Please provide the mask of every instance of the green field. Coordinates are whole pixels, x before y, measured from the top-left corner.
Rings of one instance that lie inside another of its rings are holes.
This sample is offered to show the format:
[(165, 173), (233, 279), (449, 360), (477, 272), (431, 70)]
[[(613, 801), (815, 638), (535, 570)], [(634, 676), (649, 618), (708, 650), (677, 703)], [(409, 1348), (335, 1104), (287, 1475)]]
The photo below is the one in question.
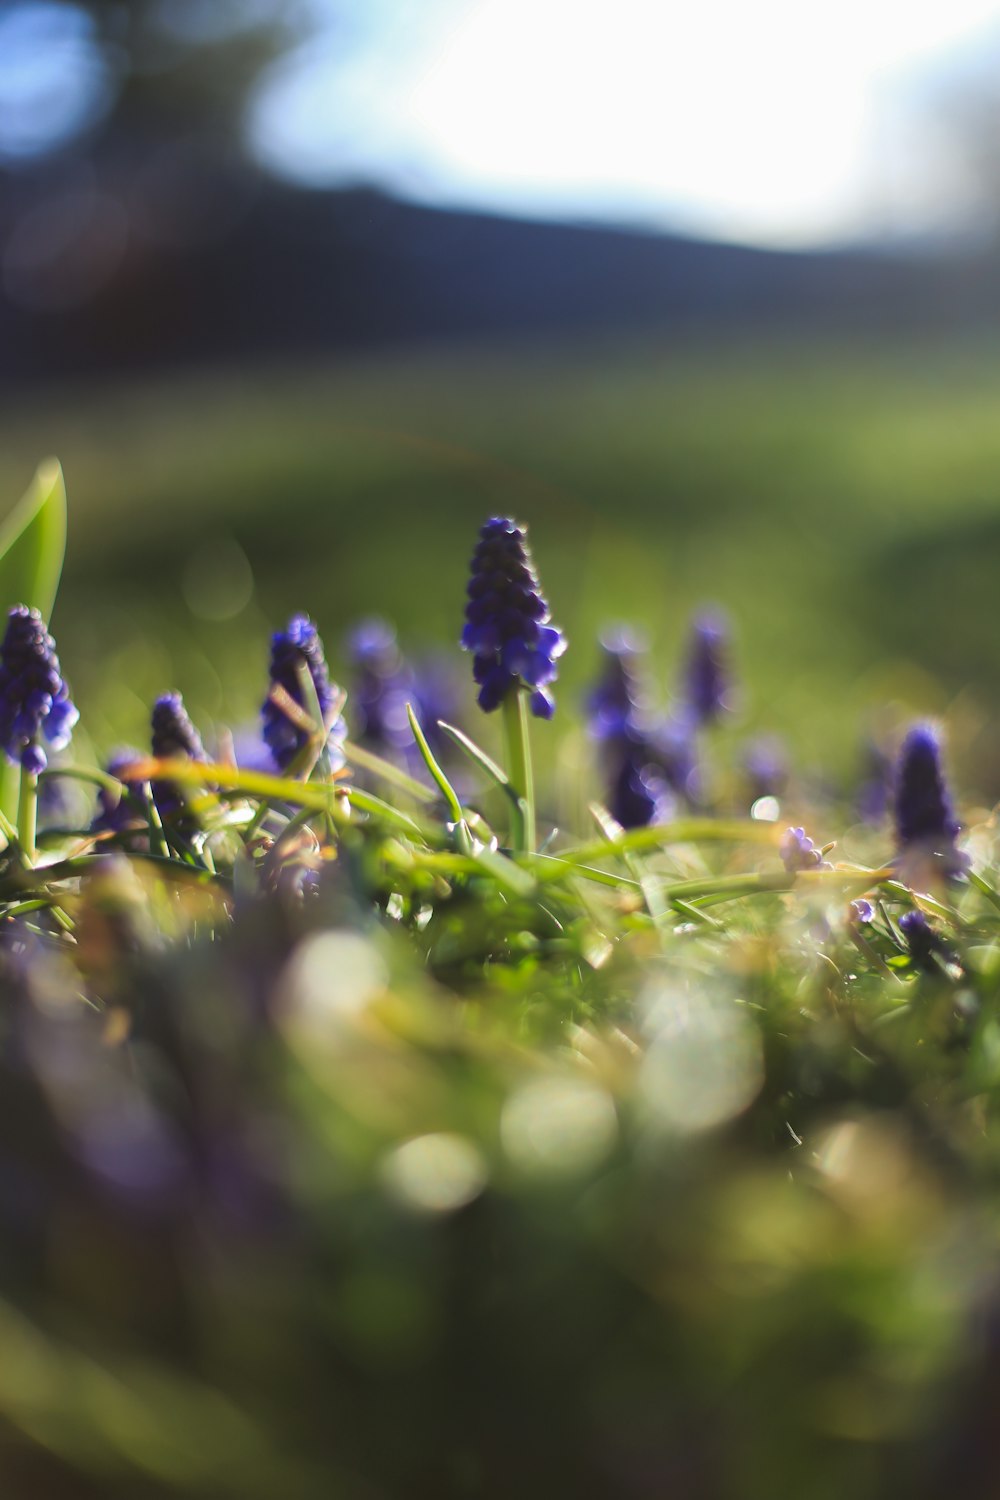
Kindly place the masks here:
[[(1000, 570), (1000, 360), (983, 350), (792, 348), (760, 346), (414, 355), (287, 371), (211, 374), (66, 389), (10, 401), (0, 422), (0, 492), (15, 501), (40, 455), (56, 452), (65, 467), (71, 507), (70, 559), (56, 625), (63, 657), (96, 739), (141, 738), (149, 694), (176, 684), (204, 718), (239, 722), (259, 698), (268, 630), (293, 608), (305, 608), (320, 621), (335, 665), (344, 627), (364, 611), (389, 615), (412, 647), (454, 641), (459, 629), (466, 561), (481, 518), (501, 510), (528, 521), (553, 612), (572, 638), (563, 674), (563, 702), (575, 701), (594, 662), (593, 637), (608, 620), (631, 619), (649, 632), (665, 689), (670, 687), (688, 612), (703, 600), (724, 605), (735, 621), (746, 727), (782, 730), (806, 762), (841, 775), (851, 770), (860, 734), (877, 717), (921, 711), (948, 714), (966, 782), (1000, 792), (1000, 761), (993, 749), (1000, 692), (1000, 635), (992, 621)], [(215, 546), (237, 540), (253, 567), (253, 594), (225, 571), (221, 603), (211, 583)]]
[[(297, 607), (315, 613), (339, 672), (345, 627), (366, 610), (392, 615), (413, 651), (457, 641), (469, 555), (482, 517), (506, 509), (530, 522), (544, 587), (570, 636), (556, 724), (536, 726), (539, 843), (517, 712), (502, 772), (478, 751), (414, 765), (424, 780), (348, 746), (349, 774), (336, 780), (316, 724), (333, 696), (319, 661), (299, 647), (297, 691), (272, 698), (302, 735), (283, 778), (202, 760), (179, 713), (163, 738), (190, 753), (102, 785), (98, 826), (71, 776), (20, 775), (0, 867), (0, 1495), (109, 1500), (600, 1500), (991, 1499), (998, 1494), (1000, 1131), (1000, 843), (983, 795), (999, 792), (1000, 648), (990, 612), (1000, 563), (1000, 363), (975, 353), (743, 350), (401, 358), (333, 369), (137, 383), (15, 404), (4, 414), (0, 483), (15, 498), (44, 452), (62, 456), (71, 496), (71, 555), (54, 627), (81, 716), (70, 751), (78, 774), (122, 738), (146, 742), (151, 695), (177, 685), (204, 731), (248, 723), (265, 691), (269, 630)], [(709, 599), (732, 614), (744, 702), (735, 730), (698, 733), (707, 809), (627, 831), (586, 804), (596, 771), (577, 713), (602, 623), (626, 616), (650, 632), (664, 693), (674, 684), (689, 612)], [(933, 737), (914, 735), (901, 754), (895, 829), (860, 827), (848, 797), (862, 732), (927, 710), (945, 715), (965, 831), (960, 847)], [(804, 772), (782, 796), (781, 823), (747, 817), (746, 786), (727, 772), (741, 735), (764, 726), (786, 732)], [(5, 721), (19, 748), (62, 684), (36, 621), (6, 654)], [(45, 514), (58, 537), (62, 495), (54, 482)], [(476, 741), (496, 731), (469, 710)]]

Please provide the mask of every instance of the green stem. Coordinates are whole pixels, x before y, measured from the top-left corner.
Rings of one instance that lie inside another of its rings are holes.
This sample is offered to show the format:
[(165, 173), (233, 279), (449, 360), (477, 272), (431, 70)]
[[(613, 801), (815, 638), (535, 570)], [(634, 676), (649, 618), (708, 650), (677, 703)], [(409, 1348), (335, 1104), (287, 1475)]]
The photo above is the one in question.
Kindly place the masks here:
[(16, 819), (16, 813), (18, 797), (19, 769), (0, 753), (0, 810), (9, 824), (13, 825)]
[(17, 820), (18, 838), (26, 863), (33, 864), (36, 856), (37, 777), (22, 769), (20, 773), (20, 781)]
[(519, 828), (512, 830), (512, 843), (519, 852), (534, 853), (536, 844), (535, 827), (535, 805), (527, 710), (527, 692), (519, 687), (505, 698), (503, 708), (507, 769), (508, 775), (522, 803), (522, 815)]

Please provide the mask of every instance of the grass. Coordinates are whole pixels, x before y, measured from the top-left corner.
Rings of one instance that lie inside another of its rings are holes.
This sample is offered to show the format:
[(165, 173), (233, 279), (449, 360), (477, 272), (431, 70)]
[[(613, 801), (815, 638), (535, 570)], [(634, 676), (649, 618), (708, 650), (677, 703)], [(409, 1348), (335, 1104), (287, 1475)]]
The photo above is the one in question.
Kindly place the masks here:
[[(461, 582), (477, 522), (498, 509), (527, 518), (555, 615), (571, 635), (564, 691), (577, 693), (593, 667), (592, 637), (609, 619), (630, 618), (651, 634), (668, 687), (688, 613), (704, 599), (725, 605), (736, 621), (748, 724), (788, 731), (802, 756), (828, 774), (851, 767), (861, 727), (896, 700), (911, 710), (954, 711), (971, 781), (1000, 792), (989, 744), (1000, 673), (1000, 645), (988, 621), (1000, 556), (1000, 362), (978, 349), (778, 348), (774, 346), (415, 355), (322, 368), (172, 378), (16, 400), (0, 422), (0, 488), (14, 499), (43, 451), (60, 453), (71, 493), (71, 558), (58, 623), (72, 677), (89, 690), (115, 684), (100, 700), (101, 727), (138, 737), (147, 696), (176, 678), (204, 716), (234, 718), (253, 707), (265, 631), (295, 607), (317, 616), (335, 660), (339, 635), (351, 619), (374, 609), (394, 618), (409, 645), (454, 641)], [(231, 620), (206, 619), (218, 605), (197, 583), (221, 538), (237, 540), (253, 567), (254, 595)]]
[[(82, 716), (71, 750), (85, 783), (113, 732), (145, 737), (149, 695), (176, 679), (201, 717), (247, 713), (263, 695), (267, 622), (300, 605), (315, 611), (330, 639), (357, 613), (392, 613), (408, 644), (457, 634), (467, 556), (483, 513), (508, 508), (530, 519), (546, 589), (573, 639), (556, 722), (531, 726), (540, 762), (536, 853), (529, 794), (469, 743), (421, 781), (345, 745), (346, 768), (326, 759), (315, 683), (303, 673), (295, 720), (305, 740), (285, 776), (193, 759), (142, 762), (103, 786), (106, 827), (5, 830), (0, 870), (0, 1490), (61, 1500), (373, 1500), (506, 1500), (506, 1496), (707, 1500), (993, 1497), (1000, 1150), (1000, 857), (994, 818), (964, 798), (967, 876), (914, 848), (898, 866), (888, 829), (858, 827), (853, 802), (800, 772), (779, 824), (740, 817), (739, 725), (704, 731), (704, 807), (627, 833), (587, 803), (590, 755), (573, 701), (594, 662), (588, 639), (607, 615), (629, 614), (655, 635), (667, 681), (690, 606), (710, 594), (738, 618), (750, 721), (788, 728), (801, 753), (834, 768), (850, 754), (866, 704), (946, 705), (968, 770), (991, 743), (989, 562), (992, 366), (954, 353), (946, 392), (915, 361), (717, 351), (699, 355), (412, 361), (309, 376), (216, 380), (83, 396), (7, 416), (11, 470), (29, 443), (60, 450), (72, 493), (69, 569), (55, 624)], [(838, 837), (829, 866), (787, 870), (778, 842), (793, 807), (819, 843)], [(250, 558), (256, 587), (229, 619), (214, 619), (224, 581), (225, 536)], [(919, 812), (950, 824), (923, 772)]]

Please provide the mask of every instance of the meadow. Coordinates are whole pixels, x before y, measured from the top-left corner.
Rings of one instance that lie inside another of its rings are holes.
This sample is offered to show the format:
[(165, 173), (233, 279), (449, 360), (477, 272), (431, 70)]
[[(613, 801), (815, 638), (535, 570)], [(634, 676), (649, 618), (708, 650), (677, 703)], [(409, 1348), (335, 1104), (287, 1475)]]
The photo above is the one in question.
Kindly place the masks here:
[(736, 634), (746, 726), (786, 733), (805, 762), (842, 780), (855, 772), (860, 738), (906, 711), (953, 712), (970, 785), (1000, 793), (994, 702), (1000, 697), (1000, 644), (987, 627), (1000, 555), (1000, 365), (988, 349), (966, 346), (790, 346), (760, 341), (759, 345), (409, 354), (322, 368), (188, 375), (12, 398), (0, 420), (0, 492), (14, 500), (43, 452), (59, 453), (72, 499), (71, 543), (60, 611), (73, 680), (87, 689), (102, 734), (136, 738), (150, 693), (181, 686), (203, 716), (231, 721), (254, 711), (259, 641), (294, 608), (308, 609), (322, 626), (335, 667), (349, 622), (372, 611), (393, 619), (410, 650), (455, 642), (454, 594), (479, 519), (493, 511), (530, 517), (534, 542), (572, 647), (564, 666), (565, 691), (578, 696), (596, 665), (594, 639), (610, 621), (630, 620), (650, 636), (665, 690), (674, 689), (682, 635), (694, 607), (710, 601), (730, 612)]
[[(0, 557), (0, 588), (42, 608), (8, 613), (0, 662), (0, 1341), (0, 1490), (49, 1500), (505, 1500), (513, 1494), (588, 1500), (992, 1499), (1000, 1476), (994, 1417), (1000, 1378), (1000, 850), (992, 807), (1000, 648), (991, 626), (1000, 372), (981, 351), (802, 351), (774, 348), (419, 357), (320, 371), (180, 379), (17, 401), (5, 413), (0, 477), (18, 494), (44, 451), (60, 453), (70, 491), (68, 564), (53, 606), (65, 510), (57, 470), (44, 468), (27, 528)], [(457, 729), (436, 724), (398, 658), (345, 672), (344, 632), (373, 612), (393, 619), (407, 654), (445, 647), (466, 683)], [(749, 793), (743, 741), (757, 727), (788, 736), (791, 778)], [(860, 810), (858, 743), (877, 728), (895, 763), (884, 809)], [(601, 626), (625, 617), (649, 632), (650, 654), (597, 651)], [(710, 599), (732, 618), (732, 649), (706, 621), (691, 638), (691, 611)], [(519, 529), (527, 521), (540, 581), (528, 570)], [(642, 677), (672, 696), (666, 723)], [(676, 769), (678, 728), (695, 770)], [(914, 719), (940, 711), (944, 734)]]

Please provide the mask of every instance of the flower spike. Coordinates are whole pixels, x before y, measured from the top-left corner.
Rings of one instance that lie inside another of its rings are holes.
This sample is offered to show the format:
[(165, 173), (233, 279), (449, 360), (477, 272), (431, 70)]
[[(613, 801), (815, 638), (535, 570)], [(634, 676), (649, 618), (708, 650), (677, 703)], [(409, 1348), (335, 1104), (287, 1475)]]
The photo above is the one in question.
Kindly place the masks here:
[[(340, 691), (330, 681), (322, 643), (315, 625), (307, 615), (299, 614), (292, 617), (286, 629), (275, 632), (272, 639), (270, 670), (271, 691), (262, 706), (263, 736), (278, 766), (285, 771), (306, 746), (311, 736), (309, 724), (312, 710), (307, 701), (303, 673), (308, 671), (326, 733), (326, 748), (335, 769), (344, 763), (340, 743), (346, 736), (346, 726), (342, 717), (333, 717)], [(293, 716), (295, 707), (302, 712)]]
[(36, 776), (47, 766), (47, 755), (39, 742), (42, 736), (53, 750), (63, 749), (69, 744), (73, 728), (79, 716), (62, 675), (54, 643), (38, 610), (19, 604), (10, 609), (0, 651), (0, 748), (29, 775)]
[(931, 724), (918, 724), (910, 729), (903, 743), (896, 769), (894, 811), (899, 859), (909, 884), (927, 874), (953, 877), (964, 871), (968, 862), (955, 845), (960, 826), (956, 818), (942, 768), (939, 736)]
[(696, 725), (704, 726), (714, 722), (729, 708), (730, 680), (728, 661), (728, 630), (724, 619), (718, 614), (706, 612), (696, 617), (693, 624), (685, 672), (685, 704)]
[(508, 518), (492, 518), (483, 525), (473, 556), (461, 645), (474, 654), (473, 675), (479, 687), (478, 702), (486, 712), (495, 711), (520, 684), (530, 688), (529, 706), (536, 717), (552, 718), (555, 703), (548, 689), (557, 676), (556, 662), (567, 646), (562, 631), (550, 623), (549, 607), (542, 593), (525, 540), (525, 529)]

